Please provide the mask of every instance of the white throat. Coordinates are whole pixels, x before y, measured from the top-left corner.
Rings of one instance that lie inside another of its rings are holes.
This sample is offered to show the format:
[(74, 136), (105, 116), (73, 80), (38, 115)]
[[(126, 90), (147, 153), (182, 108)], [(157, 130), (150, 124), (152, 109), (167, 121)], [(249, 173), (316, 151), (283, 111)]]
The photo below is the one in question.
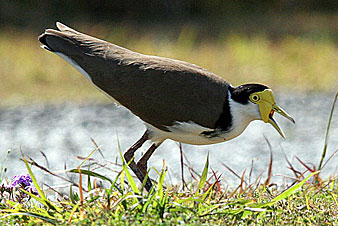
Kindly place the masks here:
[(256, 104), (250, 102), (250, 100), (248, 104), (242, 104), (237, 102), (232, 99), (229, 91), (229, 100), (230, 110), (232, 117), (232, 125), (229, 132), (229, 136), (232, 138), (236, 137), (242, 133), (249, 124), (250, 122), (255, 120), (259, 120), (260, 118), (259, 106)]

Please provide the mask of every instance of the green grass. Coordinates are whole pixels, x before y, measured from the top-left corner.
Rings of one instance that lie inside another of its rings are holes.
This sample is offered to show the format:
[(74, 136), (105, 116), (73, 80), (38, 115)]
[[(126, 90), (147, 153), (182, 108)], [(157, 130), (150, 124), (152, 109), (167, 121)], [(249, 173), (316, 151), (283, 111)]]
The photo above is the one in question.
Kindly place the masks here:
[[(324, 182), (315, 182), (311, 177), (319, 172), (312, 173), (298, 183), (282, 191), (271, 186), (262, 184), (254, 184), (246, 185), (242, 183), (238, 188), (232, 191), (220, 189), (220, 182), (215, 175), (207, 177), (208, 159), (202, 174), (199, 180), (190, 184), (184, 190), (164, 184), (164, 179), (166, 172), (165, 166), (160, 172), (154, 188), (148, 193), (137, 187), (124, 162), (120, 172), (114, 181), (87, 170), (70, 170), (80, 175), (77, 192), (71, 185), (69, 196), (59, 197), (59, 201), (50, 201), (39, 186), (31, 170), (27, 160), (25, 159), (28, 170), (41, 197), (26, 193), (32, 197), (30, 201), (18, 203), (4, 198), (5, 194), (2, 192), (0, 215), (0, 222), (13, 224), (40, 225), (133, 225), (176, 225), (180, 224), (193, 225), (228, 225), (251, 224), (255, 225), (270, 224), (311, 224), (316, 225), (325, 222), (332, 224), (338, 224), (337, 180), (333, 178)], [(96, 187), (93, 178), (106, 180), (111, 185), (104, 188)], [(34, 165), (35, 161), (29, 161)]]
[[(266, 35), (257, 34), (249, 36), (238, 33), (225, 34), (221, 32), (217, 37), (201, 34), (201, 29), (195, 26), (183, 26), (181, 32), (175, 33), (169, 29), (165, 34), (159, 30), (142, 30), (135, 31), (130, 27), (121, 25), (111, 28), (98, 26), (94, 27), (77, 26), (83, 31), (139, 52), (179, 59), (200, 65), (223, 77), (234, 85), (251, 82), (257, 82), (266, 84), (276, 90), (282, 90), (289, 89), (301, 91), (332, 91), (337, 89), (337, 81), (338, 69), (337, 65), (338, 55), (338, 48), (335, 42), (328, 36), (312, 39), (302, 36), (284, 36), (278, 41), (269, 39)], [(37, 40), (38, 32), (1, 30), (0, 35), (0, 75), (5, 82), (0, 83), (0, 105), (11, 105), (32, 103), (37, 101), (52, 102), (99, 100), (108, 100), (98, 91), (78, 72), (57, 56), (41, 49)]]

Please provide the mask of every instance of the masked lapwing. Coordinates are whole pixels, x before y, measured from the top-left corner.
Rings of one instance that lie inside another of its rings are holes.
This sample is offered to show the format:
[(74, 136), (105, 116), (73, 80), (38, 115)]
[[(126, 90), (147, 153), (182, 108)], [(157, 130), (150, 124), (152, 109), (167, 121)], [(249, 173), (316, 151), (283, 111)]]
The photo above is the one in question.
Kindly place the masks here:
[[(38, 38), (43, 48), (60, 56), (74, 67), (99, 89), (127, 108), (145, 123), (146, 130), (142, 137), (131, 147), (125, 152), (124, 157), (127, 162), (140, 181), (144, 181), (147, 170), (147, 162), (157, 147), (167, 139), (189, 144), (202, 145), (211, 144), (228, 141), (240, 135), (252, 120), (262, 120), (266, 123), (270, 123), (279, 133), (284, 138), (284, 133), (273, 118), (275, 111), (293, 122), (292, 117), (276, 104), (272, 90), (263, 84), (246, 84), (235, 87), (220, 77), (199, 66), (182, 61), (161, 57), (141, 54), (79, 32), (58, 22), (56, 24), (58, 30), (48, 29)], [(134, 152), (148, 140), (153, 143), (136, 164), (134, 160)], [(145, 183), (145, 188), (149, 191), (152, 185), (148, 178)]]

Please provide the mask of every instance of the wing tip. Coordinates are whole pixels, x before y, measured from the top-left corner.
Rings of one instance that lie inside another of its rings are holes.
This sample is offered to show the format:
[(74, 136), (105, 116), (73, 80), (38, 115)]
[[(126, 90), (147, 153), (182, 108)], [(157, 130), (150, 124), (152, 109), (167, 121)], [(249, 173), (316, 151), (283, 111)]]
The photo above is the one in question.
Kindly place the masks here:
[(64, 32), (62, 31), (67, 31), (76, 32), (75, 30), (62, 23), (58, 21), (56, 23), (56, 27), (57, 27), (59, 31)]

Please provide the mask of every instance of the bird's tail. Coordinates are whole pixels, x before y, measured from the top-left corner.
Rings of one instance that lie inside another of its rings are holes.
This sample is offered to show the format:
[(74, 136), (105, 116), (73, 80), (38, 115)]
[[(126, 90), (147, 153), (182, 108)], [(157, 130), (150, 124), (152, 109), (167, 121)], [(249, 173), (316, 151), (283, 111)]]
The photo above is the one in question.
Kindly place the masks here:
[(93, 46), (90, 44), (95, 42), (97, 44), (102, 43), (102, 44), (106, 43), (105, 41), (83, 34), (57, 21), (56, 26), (59, 30), (50, 29), (46, 29), (45, 32), (38, 37), (39, 41), (42, 43), (41, 47), (47, 50), (55, 53), (59, 53), (63, 54), (67, 56), (72, 56), (85, 53), (86, 52), (94, 50), (89, 47)]
[[(41, 47), (56, 54), (62, 58), (73, 66), (80, 72), (85, 75), (88, 80), (92, 82), (92, 77), (88, 74), (97, 73), (102, 69), (93, 66), (93, 62), (98, 61), (104, 56), (105, 52), (104, 46), (106, 46), (107, 42), (79, 32), (57, 21), (56, 25), (59, 30), (50, 29), (46, 29), (44, 33), (40, 35), (38, 39), (42, 43)], [(91, 56), (96, 56), (94, 58)]]

